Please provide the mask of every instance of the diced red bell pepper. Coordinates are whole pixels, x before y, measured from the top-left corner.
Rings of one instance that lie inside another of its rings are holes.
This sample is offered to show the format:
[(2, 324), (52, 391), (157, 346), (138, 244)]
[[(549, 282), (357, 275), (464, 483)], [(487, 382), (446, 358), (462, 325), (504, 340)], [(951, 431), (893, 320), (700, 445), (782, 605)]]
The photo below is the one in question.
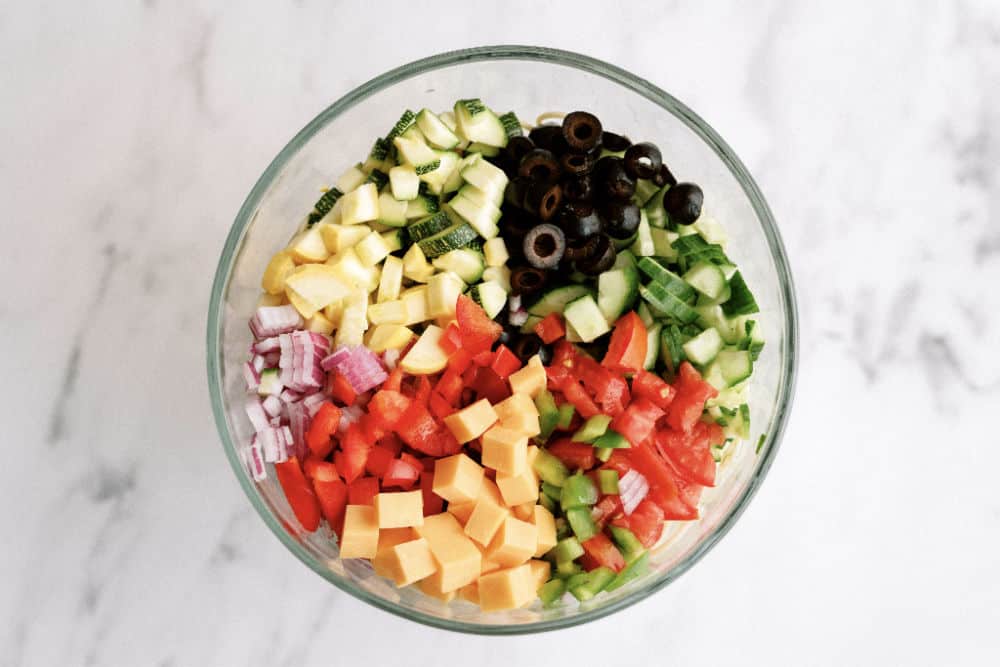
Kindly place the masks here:
[(403, 442), (416, 450), (429, 455), (436, 456), (441, 454), (441, 443), (434, 440), (438, 430), (438, 423), (423, 404), (418, 401), (413, 401), (397, 422), (395, 428)]
[(663, 411), (647, 399), (640, 397), (630, 403), (626, 410), (615, 418), (611, 423), (610, 428), (616, 431), (628, 439), (633, 448), (638, 447), (653, 435), (657, 420), (664, 415)]
[(431, 394), (428, 404), (428, 408), (432, 415), (439, 420), (442, 420), (446, 417), (456, 412), (456, 408), (438, 392), (434, 390)]
[(593, 446), (585, 443), (574, 442), (568, 438), (561, 438), (546, 446), (547, 452), (558, 458), (571, 470), (588, 470), (594, 466), (596, 460)]
[(630, 311), (617, 320), (613, 329), (606, 354), (601, 364), (618, 372), (633, 372), (642, 369), (645, 361), (647, 349), (647, 330), (641, 319), (635, 311)]
[(488, 317), (484, 310), (469, 297), (465, 295), (459, 295), (456, 307), (456, 317), (461, 339), (462, 347), (473, 354), (489, 350), (502, 331), (502, 326)]
[(426, 405), (430, 397), (432, 386), (428, 377), (424, 375), (419, 377), (414, 395), (414, 400), (418, 401)]
[(664, 514), (658, 505), (651, 500), (644, 498), (629, 516), (619, 516), (611, 521), (612, 525), (629, 529), (637, 538), (644, 547), (649, 548), (653, 547), (661, 537), (664, 525)]
[(607, 522), (611, 521), (623, 513), (623, 508), (620, 495), (615, 494), (603, 496), (594, 507), (592, 514), (595, 521), (599, 527), (603, 527)]
[(309, 449), (317, 457), (324, 460), (333, 449), (333, 442), (330, 437), (335, 434), (341, 417), (341, 410), (329, 402), (324, 402), (314, 416), (305, 437)]
[(284, 462), (276, 463), (275, 468), (279, 482), (284, 492), (286, 498), (302, 528), (309, 532), (315, 531), (318, 527), (320, 519), (320, 508), (318, 500), (312, 486), (303, 473), (298, 460), (293, 456)]
[(472, 362), (472, 355), (468, 350), (460, 349), (450, 356), (448, 360), (448, 370), (452, 371), (460, 375), (465, 372)]
[(492, 362), (494, 355), (493, 351), (487, 350), (478, 353), (473, 356), (473, 363), (478, 366), (483, 367), (488, 367)]
[(534, 331), (545, 344), (550, 344), (566, 335), (566, 329), (564, 325), (562, 317), (557, 313), (553, 312), (546, 316), (535, 326)]
[(376, 477), (380, 478), (384, 476), (390, 462), (396, 454), (380, 444), (373, 447), (370, 451), (367, 459), (365, 468), (368, 473)]
[(402, 367), (397, 365), (390, 373), (386, 380), (382, 385), (380, 389), (400, 392), (402, 388), (403, 372)]
[(441, 376), (437, 382), (434, 390), (443, 397), (450, 405), (454, 406), (458, 404), (464, 384), (462, 374), (449, 367)]
[(460, 444), (450, 430), (442, 424), (439, 426), (437, 434), (435, 437), (437, 442), (440, 443), (441, 455), (448, 456), (459, 453), (462, 448), (462, 444)]
[(490, 363), (490, 367), (500, 378), (505, 380), (513, 373), (523, 367), (518, 357), (505, 345), (500, 344), (497, 348)]
[(340, 446), (342, 455), (339, 460), (335, 457), (335, 463), (344, 480), (349, 484), (361, 476), (364, 471), (369, 453), (374, 443), (367, 440), (359, 423), (355, 423), (350, 425), (341, 439)]
[(357, 397), (357, 394), (350, 383), (344, 375), (336, 372), (330, 372), (328, 378), (326, 392), (334, 399), (346, 406), (353, 405)]
[(387, 487), (398, 487), (404, 490), (408, 490), (417, 482), (422, 471), (422, 466), (418, 463), (400, 458), (391, 461), (386, 474), (383, 480), (383, 485)]
[(566, 383), (573, 380), (573, 377), (570, 369), (562, 365), (550, 365), (545, 368), (547, 379), (547, 386), (549, 390), (557, 390), (561, 391), (562, 386)]
[(577, 380), (573, 379), (568, 379), (560, 388), (564, 395), (565, 399), (573, 405), (578, 413), (585, 419), (601, 413), (601, 411)]
[(360, 417), (359, 422), (366, 439), (369, 443), (375, 443), (382, 439), (388, 431), (388, 426), (379, 418), (370, 413), (365, 413)]
[(717, 390), (708, 383), (704, 381), (691, 364), (685, 361), (681, 363), (675, 388), (677, 393), (671, 404), (667, 413), (667, 423), (676, 430), (683, 431), (690, 431), (699, 420), (704, 409), (705, 401), (717, 395)]
[(550, 366), (561, 366), (570, 369), (574, 367), (576, 359), (581, 355), (574, 345), (565, 340), (560, 340), (555, 346), (553, 350), (553, 356)]
[(338, 535), (342, 535), (344, 515), (348, 501), (348, 485), (339, 479), (330, 481), (315, 479), (313, 484), (322, 514), (330, 526)]
[(632, 395), (646, 398), (662, 410), (667, 411), (676, 394), (676, 390), (659, 376), (644, 370), (639, 370), (632, 378)]
[(370, 415), (380, 422), (386, 429), (394, 429), (412, 403), (410, 399), (397, 390), (383, 389), (374, 394), (367, 406)]
[(447, 355), (452, 355), (461, 348), (461, 335), (457, 324), (453, 321), (445, 330), (439, 341), (439, 345)]
[(306, 477), (314, 481), (332, 481), (339, 480), (340, 476), (334, 463), (327, 461), (317, 459), (313, 457), (309, 457), (303, 463), (303, 471)]
[(622, 570), (626, 564), (623, 556), (607, 536), (603, 533), (599, 533), (590, 539), (582, 542), (583, 550), (601, 566), (608, 567), (617, 572)]
[(349, 496), (349, 504), (354, 505), (373, 505), (375, 495), (379, 494), (379, 487), (378, 480), (374, 477), (363, 477), (355, 480), (348, 485)]
[(387, 449), (392, 453), (394, 457), (399, 455), (403, 447), (403, 443), (395, 433), (388, 433), (379, 443), (379, 445)]
[(443, 509), (443, 499), (433, 492), (433, 486), (434, 474), (432, 471), (424, 470), (420, 473), (420, 484), (423, 500), (423, 515), (428, 516), (440, 513)]
[(474, 381), (470, 385), (480, 399), (485, 398), (492, 404), (496, 404), (508, 398), (511, 394), (509, 384), (490, 368), (489, 367), (479, 368)]

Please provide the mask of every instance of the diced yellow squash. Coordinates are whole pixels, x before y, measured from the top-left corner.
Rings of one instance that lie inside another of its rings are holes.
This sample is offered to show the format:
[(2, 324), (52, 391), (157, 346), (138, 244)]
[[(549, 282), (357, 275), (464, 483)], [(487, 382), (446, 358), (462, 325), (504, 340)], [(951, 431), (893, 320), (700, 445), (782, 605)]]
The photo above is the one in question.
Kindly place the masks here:
[(363, 264), (370, 266), (374, 266), (386, 258), (390, 254), (390, 249), (384, 238), (378, 232), (372, 231), (359, 242), (354, 248)]
[[(444, 422), (459, 443), (466, 443), (478, 437), (497, 422), (498, 417), (492, 405), (485, 399), (481, 399), (467, 407), (444, 418)], [(435, 327), (439, 333), (439, 339), (441, 330)], [(445, 366), (448, 361), (445, 357)]]
[(528, 564), (524, 564), (519, 566), (494, 572), (481, 576), (478, 581), (479, 607), (486, 612), (520, 608), (532, 602), (536, 597), (535, 579)]
[(510, 513), (506, 508), (498, 505), (489, 499), (480, 497), (475, 506), (464, 527), (465, 534), (483, 546), (489, 545), (498, 530)]
[(476, 580), (480, 573), (482, 556), (475, 545), (464, 533), (462, 527), (454, 516), (446, 512), (425, 517), (423, 525), (414, 527), (415, 533), (427, 540), (431, 551), (438, 566), (438, 571), (428, 579), (438, 579), (432, 585), (444, 593), (452, 592)]
[(404, 325), (408, 319), (406, 304), (403, 300), (396, 300), (372, 304), (367, 308), (368, 317), (371, 323), (377, 325), (393, 324), (400, 325)]
[(403, 274), (403, 267), (402, 260), (395, 256), (391, 255), (385, 258), (382, 269), (376, 301), (380, 303), (399, 299)]
[(457, 503), (449, 502), (447, 505), (447, 512), (452, 514), (464, 526), (474, 510), (477, 501), (470, 501)]
[(293, 290), (286, 288), (286, 296), (289, 301), (304, 319), (309, 319), (321, 308), (309, 300), (301, 296)]
[(446, 592), (442, 590), (443, 577), (440, 571), (439, 571), (417, 583), (417, 587), (425, 594), (444, 602), (451, 602), (456, 596), (458, 591), (452, 590)]
[(340, 558), (374, 558), (377, 553), (379, 531), (374, 507), (365, 505), (347, 505), (345, 512), (344, 527), (340, 542)]
[(536, 527), (537, 533), (537, 547), (534, 553), (534, 558), (539, 558), (543, 556), (557, 544), (555, 519), (551, 512), (545, 507), (541, 505), (535, 505), (532, 521)]
[(411, 528), (400, 528), (380, 529), (378, 539), (376, 555), (371, 561), (376, 574), (388, 578), (395, 579), (396, 574), (393, 565), (393, 559), (389, 558), (391, 548), (399, 544), (411, 541), (416, 537)]
[[(357, 163), (344, 171), (338, 178), (335, 183), (335, 187), (343, 193), (348, 193), (354, 190), (363, 184), (367, 180), (367, 175), (363, 170), (363, 163)], [(342, 196), (337, 202), (338, 206), (343, 199)]]
[(529, 437), (537, 436), (540, 432), (537, 408), (529, 394), (515, 393), (493, 407), (502, 425), (507, 428), (518, 431)]
[(410, 329), (404, 326), (392, 324), (383, 324), (375, 327), (369, 332), (366, 346), (374, 352), (379, 353), (383, 352), (388, 349), (402, 349), (411, 340), (414, 335)]
[(435, 573), (437, 569), (436, 563), (426, 539), (418, 538), (418, 539), (402, 543), (391, 547), (387, 558), (388, 566), (394, 573), (394, 579), (397, 586), (402, 587), (423, 579)]
[(354, 247), (345, 250), (328, 260), (326, 264), (333, 267), (335, 273), (345, 286), (363, 289), (367, 292), (371, 291), (373, 285), (378, 286), (377, 267), (367, 266), (362, 262)]
[(524, 394), (534, 399), (546, 387), (547, 379), (545, 370), (539, 355), (534, 355), (524, 367), (513, 373), (508, 377), (512, 392)]
[(428, 291), (427, 295), (428, 309), (427, 313), (432, 318), (454, 318), (456, 311), (457, 299), (464, 292), (465, 284), (459, 276), (453, 272), (447, 271), (433, 275), (428, 282)]
[(285, 278), (295, 269), (295, 262), (291, 254), (286, 251), (280, 251), (273, 256), (264, 272), (262, 279), (262, 288), (270, 294), (278, 295), (284, 293)]
[(353, 247), (369, 234), (369, 230), (363, 226), (347, 226), (336, 224), (322, 224), (319, 227), (324, 242), (329, 252), (335, 255), (340, 253), (349, 248)]
[(534, 511), (535, 504), (531, 502), (523, 503), (510, 509), (515, 517), (523, 521), (533, 523)]
[(408, 320), (405, 324), (408, 326), (421, 323), (430, 319), (427, 310), (427, 290), (426, 286), (422, 285), (400, 294), (400, 299), (406, 303)]
[(484, 469), (465, 454), (457, 454), (452, 456), (439, 459), (435, 462), (433, 485), (433, 492), (450, 503), (473, 503), (478, 497), (484, 481)]
[(418, 282), (425, 283), (434, 275), (435, 269), (427, 260), (425, 255), (419, 245), (414, 242), (402, 257), (403, 266), (403, 275), (411, 280)]
[(537, 530), (533, 524), (529, 523), (508, 515), (497, 530), (486, 552), (487, 558), (505, 567), (511, 567), (525, 562), (532, 557), (537, 548)]
[(417, 375), (428, 375), (442, 371), (447, 366), (448, 356), (439, 345), (443, 332), (440, 328), (429, 324), (417, 341), (399, 362), (404, 372)]
[(536, 586), (535, 588), (536, 592), (542, 585), (548, 581), (551, 575), (551, 566), (549, 562), (542, 560), (533, 559), (528, 561), (527, 565), (529, 566)]
[(367, 295), (356, 290), (344, 298), (344, 306), (334, 341), (336, 346), (345, 345), (362, 345), (364, 333), (368, 328), (368, 320), (367, 315), (368, 299)]
[(351, 286), (345, 283), (334, 267), (324, 264), (305, 264), (294, 269), (285, 279), (286, 292), (293, 291), (296, 295), (316, 307), (316, 311), (322, 309), (334, 301), (344, 298), (351, 291)]
[(497, 472), (496, 481), (506, 505), (510, 507), (524, 503), (537, 501), (539, 489), (539, 480), (531, 465), (538, 451), (536, 446), (528, 446), (528, 464), (522, 472), (516, 475), (505, 475)]
[(297, 263), (307, 263), (324, 262), (330, 255), (318, 227), (314, 226), (300, 232), (293, 238), (288, 247), (288, 251)]
[(351, 192), (344, 195), (338, 203), (341, 207), (340, 221), (342, 225), (352, 225), (376, 220), (379, 216), (378, 197), (378, 190), (374, 183), (364, 183)]
[(344, 300), (340, 299), (329, 304), (323, 309), (324, 315), (333, 323), (335, 328), (339, 325), (340, 318), (344, 307)]
[(329, 336), (333, 333), (335, 326), (322, 312), (317, 311), (314, 315), (306, 320), (306, 329), (313, 332)]
[(392, 528), (413, 527), (423, 525), (423, 493), (419, 490), (405, 492), (384, 492), (376, 494), (374, 501), (374, 505), (379, 528)]
[(497, 267), (504, 266), (509, 258), (509, 254), (504, 239), (498, 236), (487, 240), (484, 244), (483, 249), (487, 266), (492, 267)]
[(482, 465), (510, 475), (518, 474), (526, 467), (527, 457), (528, 438), (523, 433), (510, 429), (498, 424), (491, 427), (481, 437), (482, 451)]

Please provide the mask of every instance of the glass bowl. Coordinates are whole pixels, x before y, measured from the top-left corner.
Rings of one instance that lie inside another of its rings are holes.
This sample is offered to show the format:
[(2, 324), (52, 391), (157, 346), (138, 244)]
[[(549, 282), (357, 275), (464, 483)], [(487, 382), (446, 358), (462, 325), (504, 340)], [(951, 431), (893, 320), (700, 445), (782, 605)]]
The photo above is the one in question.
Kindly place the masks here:
[[(617, 67), (576, 53), (534, 47), (495, 46), (449, 52), (426, 58), (385, 73), (343, 96), (300, 131), (267, 167), (240, 209), (223, 249), (212, 288), (207, 333), (208, 376), (213, 411), (225, 452), (242, 488), (268, 527), (298, 559), (339, 589), (394, 614), (444, 629), (491, 634), (538, 632), (574, 625), (611, 614), (651, 595), (684, 573), (721, 539), (742, 513), (773, 461), (790, 408), (795, 371), (797, 325), (792, 280), (779, 233), (761, 192), (733, 151), (699, 116), (663, 90)], [(339, 560), (337, 547), (321, 530), (311, 534), (300, 529), (272, 473), (264, 483), (254, 483), (237, 449), (249, 441), (252, 431), (242, 406), (246, 388), (240, 371), (251, 339), (247, 324), (260, 292), (260, 277), (270, 256), (284, 246), (316, 199), (320, 188), (367, 154), (375, 137), (383, 136), (405, 108), (450, 109), (456, 98), (479, 97), (496, 110), (513, 110), (526, 121), (545, 111), (589, 110), (600, 116), (605, 128), (658, 144), (673, 172), (682, 180), (698, 182), (705, 192), (706, 209), (727, 228), (731, 240), (728, 248), (758, 299), (767, 343), (755, 371), (750, 399), (753, 429), (751, 436), (720, 469), (718, 485), (703, 495), (700, 520), (667, 526), (669, 537), (655, 550), (649, 575), (582, 605), (571, 601), (561, 608), (543, 610), (537, 601), (531, 608), (485, 614), (467, 602), (444, 603), (409, 588), (400, 590), (374, 574), (367, 561)], [(754, 452), (759, 434), (767, 434), (758, 452)]]

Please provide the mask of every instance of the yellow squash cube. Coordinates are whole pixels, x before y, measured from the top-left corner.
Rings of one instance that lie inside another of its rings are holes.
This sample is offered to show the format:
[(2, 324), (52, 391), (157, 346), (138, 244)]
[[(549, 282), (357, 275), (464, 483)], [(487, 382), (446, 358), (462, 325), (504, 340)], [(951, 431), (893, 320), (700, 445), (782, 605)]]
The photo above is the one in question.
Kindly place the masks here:
[(555, 519), (551, 512), (545, 507), (537, 504), (534, 508), (533, 522), (537, 531), (537, 547), (534, 553), (534, 558), (539, 558), (543, 556), (557, 544)]
[(503, 473), (512, 475), (520, 473), (526, 465), (527, 459), (528, 438), (520, 432), (500, 425), (495, 425), (485, 432), (481, 437), (482, 451), (482, 464)]
[(497, 531), (509, 515), (509, 510), (497, 504), (490, 499), (481, 496), (476, 503), (472, 512), (465, 524), (464, 533), (483, 546), (489, 545)]
[(306, 320), (306, 330), (328, 336), (333, 333), (335, 326), (322, 312), (318, 311), (311, 317)]
[(539, 355), (534, 355), (524, 367), (511, 374), (508, 379), (512, 392), (516, 394), (519, 393), (529, 395), (533, 400), (547, 386), (547, 378), (544, 367)]
[(529, 565), (525, 564), (517, 567), (497, 571), (481, 576), (478, 582), (479, 604), (483, 611), (495, 611), (522, 607), (533, 601), (537, 595), (534, 578)]
[(524, 503), (537, 502), (539, 490), (539, 481), (537, 475), (531, 467), (538, 450), (536, 446), (529, 446), (528, 451), (528, 464), (522, 472), (516, 475), (505, 475), (501, 473), (497, 474), (496, 483), (499, 488), (505, 504), (510, 507)]
[(423, 493), (419, 490), (407, 492), (385, 492), (377, 494), (374, 499), (374, 506), (379, 528), (397, 528), (419, 526), (423, 524)]
[(551, 566), (549, 562), (542, 560), (534, 560), (529, 560), (527, 564), (529, 567), (536, 585), (535, 592), (545, 583), (549, 580), (551, 573)]
[(539, 436), (540, 430), (537, 409), (531, 397), (524, 393), (514, 393), (508, 398), (493, 407), (502, 426), (520, 432), (529, 437)]
[(417, 539), (399, 544), (389, 549), (388, 564), (394, 573), (394, 579), (397, 586), (402, 587), (423, 579), (435, 573), (437, 569), (436, 563), (426, 539), (419, 538)]
[(370, 331), (368, 336), (367, 347), (376, 353), (381, 353), (388, 349), (401, 349), (411, 340), (414, 335), (410, 329), (404, 326), (392, 324), (383, 324), (375, 327)]
[(400, 295), (400, 299), (405, 301), (408, 319), (405, 323), (407, 326), (423, 322), (431, 318), (428, 314), (427, 291), (426, 286), (420, 286), (419, 288), (415, 288)]
[(319, 230), (314, 226), (298, 233), (289, 244), (288, 250), (297, 263), (321, 262), (325, 261), (330, 255)]
[(340, 558), (374, 558), (377, 553), (379, 530), (374, 507), (365, 505), (347, 505), (345, 512), (343, 534), (340, 541)]
[(537, 548), (537, 530), (533, 524), (508, 516), (499, 528), (485, 554), (487, 558), (505, 567), (515, 566), (525, 562), (531, 558)]
[(390, 556), (391, 548), (402, 543), (412, 541), (416, 537), (411, 528), (402, 528), (380, 529), (375, 557), (371, 561), (376, 574), (391, 579), (395, 579), (395, 571)]
[(396, 300), (372, 304), (367, 308), (367, 313), (370, 323), (377, 325), (404, 325), (408, 320), (408, 316), (406, 306), (406, 302), (402, 300)]
[(295, 308), (304, 319), (308, 319), (321, 309), (321, 307), (303, 297), (286, 285), (286, 297), (291, 305)]
[(262, 288), (271, 295), (278, 295), (284, 292), (286, 277), (294, 270), (296, 265), (290, 253), (286, 251), (280, 251), (274, 255), (266, 268), (262, 278)]
[(433, 492), (450, 503), (470, 503), (476, 500), (480, 493), (484, 476), (484, 469), (465, 454), (457, 454), (452, 456), (440, 459), (435, 462)]
[(425, 517), (423, 525), (414, 528), (415, 533), (427, 541), (438, 567), (438, 572), (428, 579), (437, 579), (433, 585), (443, 593), (452, 592), (476, 579), (480, 575), (482, 556), (474, 542), (466, 536), (460, 523), (450, 513), (443, 513)]
[(457, 412), (444, 418), (444, 423), (448, 427), (459, 443), (466, 443), (478, 437), (497, 422), (498, 416), (493, 407), (486, 398), (480, 400)]
[(452, 514), (464, 526), (474, 510), (476, 504), (476, 500), (471, 502), (453, 503), (449, 501), (447, 508), (447, 512)]

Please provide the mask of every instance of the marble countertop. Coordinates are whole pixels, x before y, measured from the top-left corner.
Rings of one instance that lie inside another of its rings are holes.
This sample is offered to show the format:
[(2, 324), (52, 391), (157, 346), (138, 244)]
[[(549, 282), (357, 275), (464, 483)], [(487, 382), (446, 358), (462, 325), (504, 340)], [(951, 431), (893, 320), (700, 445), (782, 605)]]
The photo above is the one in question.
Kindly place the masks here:
[[(553, 3), (533, 3), (527, 16), (496, 2), (445, 11), (433, 3), (399, 3), (396, 13), (376, 3), (261, 3), (255, 8), (148, 0), (142, 3), (9, 3), (0, 10), (0, 146), (4, 202), (0, 335), (7, 357), (0, 395), (10, 411), (0, 478), (5, 511), (0, 521), (0, 665), (154, 665), (551, 664), (563, 660), (597, 664), (980, 665), (1000, 662), (1000, 577), (1000, 439), (993, 423), (1000, 406), (1000, 10), (996, 3), (728, 3), (578, 2), (570, 13)], [(292, 134), (332, 100), (385, 69), (437, 51), (488, 43), (536, 43), (583, 51), (638, 73), (677, 95), (705, 117), (743, 157), (774, 209), (793, 263), (801, 313), (802, 356), (796, 404), (781, 452), (766, 483), (738, 525), (700, 564), (665, 591), (611, 618), (552, 635), (493, 639), (430, 630), (369, 607), (333, 589), (290, 557), (253, 512), (224, 460), (209, 410), (204, 367), (204, 331), (210, 282), (230, 221), (258, 175)]]

